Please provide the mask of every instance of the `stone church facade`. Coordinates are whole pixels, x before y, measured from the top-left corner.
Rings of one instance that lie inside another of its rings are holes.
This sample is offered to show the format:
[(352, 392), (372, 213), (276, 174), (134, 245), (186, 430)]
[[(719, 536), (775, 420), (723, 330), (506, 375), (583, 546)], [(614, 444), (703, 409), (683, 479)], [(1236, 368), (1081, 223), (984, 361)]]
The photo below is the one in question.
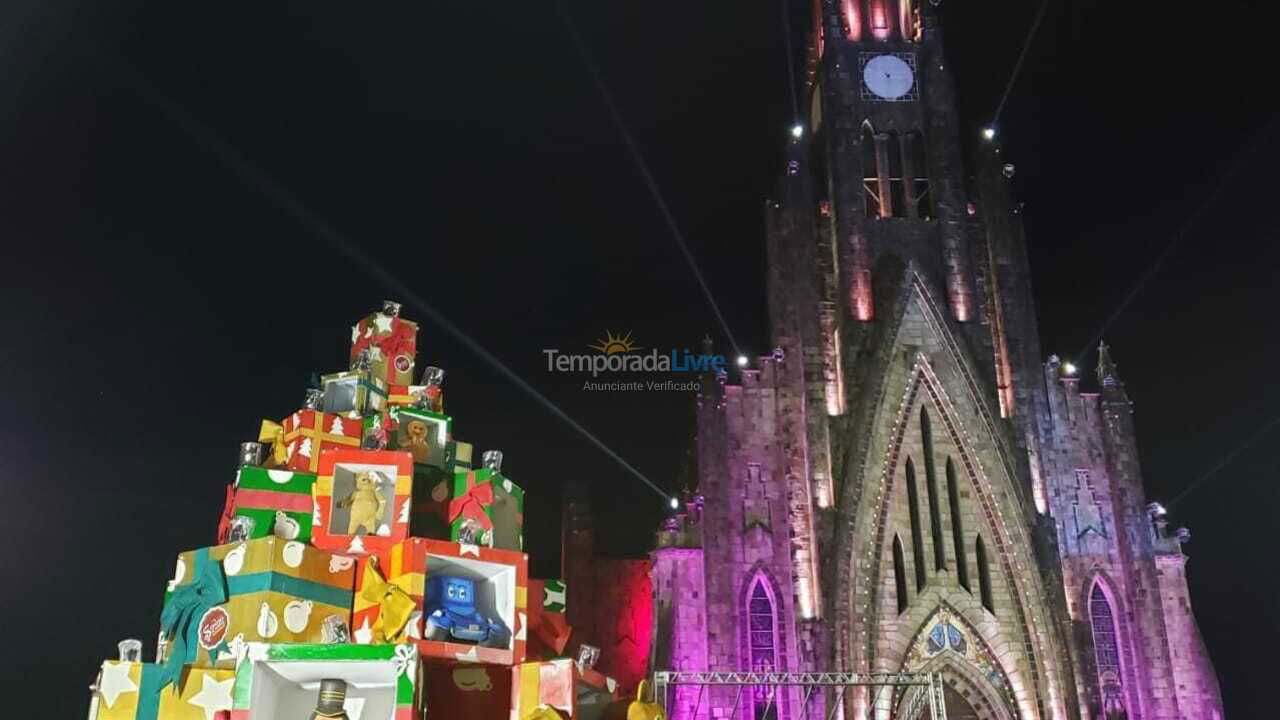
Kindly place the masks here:
[[(1144, 497), (1130, 402), (1108, 348), (1100, 348), (1096, 391), (1085, 392), (1073, 366), (1041, 355), (1021, 219), (996, 138), (963, 139), (939, 25), (931, 4), (902, 0), (816, 0), (808, 64), (806, 117), (787, 149), (787, 166), (767, 207), (768, 297), (774, 351), (742, 371), (739, 383), (705, 376), (697, 410), (696, 487), (659, 533), (650, 571), (654, 595), (653, 666), (660, 669), (889, 672), (926, 670), (944, 673), (949, 717), (989, 720), (1221, 720), (1217, 679), (1199, 636), (1185, 580), (1184, 530), (1170, 531), (1163, 510)], [(894, 695), (865, 689), (803, 700), (794, 688), (675, 689), (673, 720), (730, 718), (773, 719), (898, 717)]]

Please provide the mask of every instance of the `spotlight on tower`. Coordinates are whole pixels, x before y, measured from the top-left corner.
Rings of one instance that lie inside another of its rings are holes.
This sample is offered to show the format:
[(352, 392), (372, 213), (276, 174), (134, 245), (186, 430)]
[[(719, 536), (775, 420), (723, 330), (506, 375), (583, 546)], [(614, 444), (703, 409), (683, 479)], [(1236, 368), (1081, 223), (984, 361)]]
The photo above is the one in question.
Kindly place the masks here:
[(749, 362), (749, 358), (745, 355), (739, 355), (737, 358), (737, 364), (740, 368), (744, 368), (748, 366)]
[(791, 133), (792, 137), (796, 139), (800, 139), (803, 135), (804, 131), (803, 125), (796, 123), (791, 129)]
[(675, 497), (671, 497), (669, 503), (671, 509), (675, 510), (679, 509), (679, 499)]
[(991, 126), (987, 126), (980, 132), (984, 140), (990, 141), (994, 139), (996, 134), (995, 128)]
[(1078, 370), (1077, 366), (1073, 363), (1068, 361), (1063, 364), (1062, 369), (1065, 375), (1070, 376), (1074, 376), (1077, 374)]

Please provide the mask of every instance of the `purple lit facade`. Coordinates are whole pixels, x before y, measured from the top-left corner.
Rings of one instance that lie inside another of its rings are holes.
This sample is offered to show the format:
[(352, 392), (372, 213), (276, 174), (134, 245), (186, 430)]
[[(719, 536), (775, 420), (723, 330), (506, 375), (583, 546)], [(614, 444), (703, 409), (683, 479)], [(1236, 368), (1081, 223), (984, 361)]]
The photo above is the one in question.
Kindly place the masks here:
[[(1196, 627), (1186, 581), (1185, 530), (1170, 531), (1164, 511), (1144, 496), (1130, 401), (1108, 349), (1100, 348), (1095, 392), (1086, 392), (1058, 359), (1041, 355), (1022, 224), (998, 143), (974, 137), (973, 168), (965, 167), (952, 83), (942, 52), (941, 30), (928, 3), (817, 0), (809, 63), (805, 132), (787, 146), (787, 169), (767, 207), (768, 293), (774, 351), (742, 371), (739, 383), (707, 375), (698, 407), (696, 491), (658, 533), (651, 571), (654, 601), (652, 665), (662, 670), (941, 671), (946, 679), (949, 718), (995, 720), (1222, 720), (1219, 684)], [(808, 709), (795, 691), (760, 688), (742, 693), (736, 717), (754, 720), (836, 716), (851, 719), (897, 717), (893, 695), (859, 691), (813, 698)], [(732, 714), (736, 689), (674, 689), (673, 720), (715, 720)], [(896, 97), (864, 69), (908, 67), (913, 89)], [(902, 62), (870, 62), (888, 53)]]

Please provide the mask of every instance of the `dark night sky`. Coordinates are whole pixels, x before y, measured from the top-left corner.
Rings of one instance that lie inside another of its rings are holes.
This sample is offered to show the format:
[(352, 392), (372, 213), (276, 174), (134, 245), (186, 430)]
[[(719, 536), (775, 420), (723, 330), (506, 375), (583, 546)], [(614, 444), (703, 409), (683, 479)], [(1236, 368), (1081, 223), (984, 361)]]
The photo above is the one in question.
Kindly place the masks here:
[[(393, 292), (345, 258), (227, 163), (218, 143), (229, 144), (657, 483), (669, 484), (691, 435), (690, 401), (681, 395), (583, 393), (580, 379), (546, 373), (542, 348), (582, 350), (607, 330), (630, 330), (643, 347), (692, 346), (716, 324), (548, 0), (530, 3), (423, 3), (393, 8), (326, 2), (191, 5), (127, 0), (99, 4), (12, 0), (0, 7), (0, 258), (5, 269), (0, 366), (10, 383), (0, 418), (0, 456), (4, 462), (4, 686), (10, 711), (41, 709), (39, 717), (81, 717), (95, 665), (125, 635), (152, 639), (176, 551), (210, 544), (239, 441), (252, 438), (262, 417), (279, 418), (296, 409), (310, 373), (343, 369), (350, 325)], [(1026, 214), (1044, 350), (1075, 357), (1235, 162), (1243, 165), (1107, 332), (1136, 405), (1148, 492), (1157, 499), (1176, 496), (1271, 419), (1280, 397), (1271, 378), (1280, 356), (1273, 312), (1279, 255), (1272, 175), (1280, 149), (1264, 128), (1275, 110), (1274, 57), (1255, 3), (1173, 4), (1055, 1), (1004, 113), (1002, 135)], [(738, 339), (755, 352), (766, 351), (762, 202), (773, 182), (790, 113), (778, 3), (572, 2), (567, 4)], [(1174, 523), (1189, 525), (1193, 599), (1233, 717), (1261, 717), (1273, 682), (1268, 650), (1280, 642), (1280, 565), (1272, 552), (1279, 430), (1266, 435), (1174, 508)], [(560, 489), (571, 479), (591, 487), (609, 551), (642, 552), (662, 511), (659, 498), (440, 330), (424, 321), (419, 364), (441, 364), (458, 438), (506, 451), (508, 472), (525, 486), (534, 574), (557, 573)], [(950, 56), (958, 72), (964, 115), (975, 127), (991, 114), (1035, 11), (1029, 0), (945, 1)]]

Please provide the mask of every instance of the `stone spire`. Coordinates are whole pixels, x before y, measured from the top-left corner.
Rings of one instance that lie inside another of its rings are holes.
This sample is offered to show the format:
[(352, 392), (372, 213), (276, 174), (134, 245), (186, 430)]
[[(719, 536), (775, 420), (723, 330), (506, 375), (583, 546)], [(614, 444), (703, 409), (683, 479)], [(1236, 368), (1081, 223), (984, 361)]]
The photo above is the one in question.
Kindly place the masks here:
[(1116, 363), (1112, 359), (1109, 346), (1104, 342), (1099, 345), (1099, 357), (1097, 369), (1097, 375), (1099, 383), (1105, 388), (1109, 388), (1121, 384)]

